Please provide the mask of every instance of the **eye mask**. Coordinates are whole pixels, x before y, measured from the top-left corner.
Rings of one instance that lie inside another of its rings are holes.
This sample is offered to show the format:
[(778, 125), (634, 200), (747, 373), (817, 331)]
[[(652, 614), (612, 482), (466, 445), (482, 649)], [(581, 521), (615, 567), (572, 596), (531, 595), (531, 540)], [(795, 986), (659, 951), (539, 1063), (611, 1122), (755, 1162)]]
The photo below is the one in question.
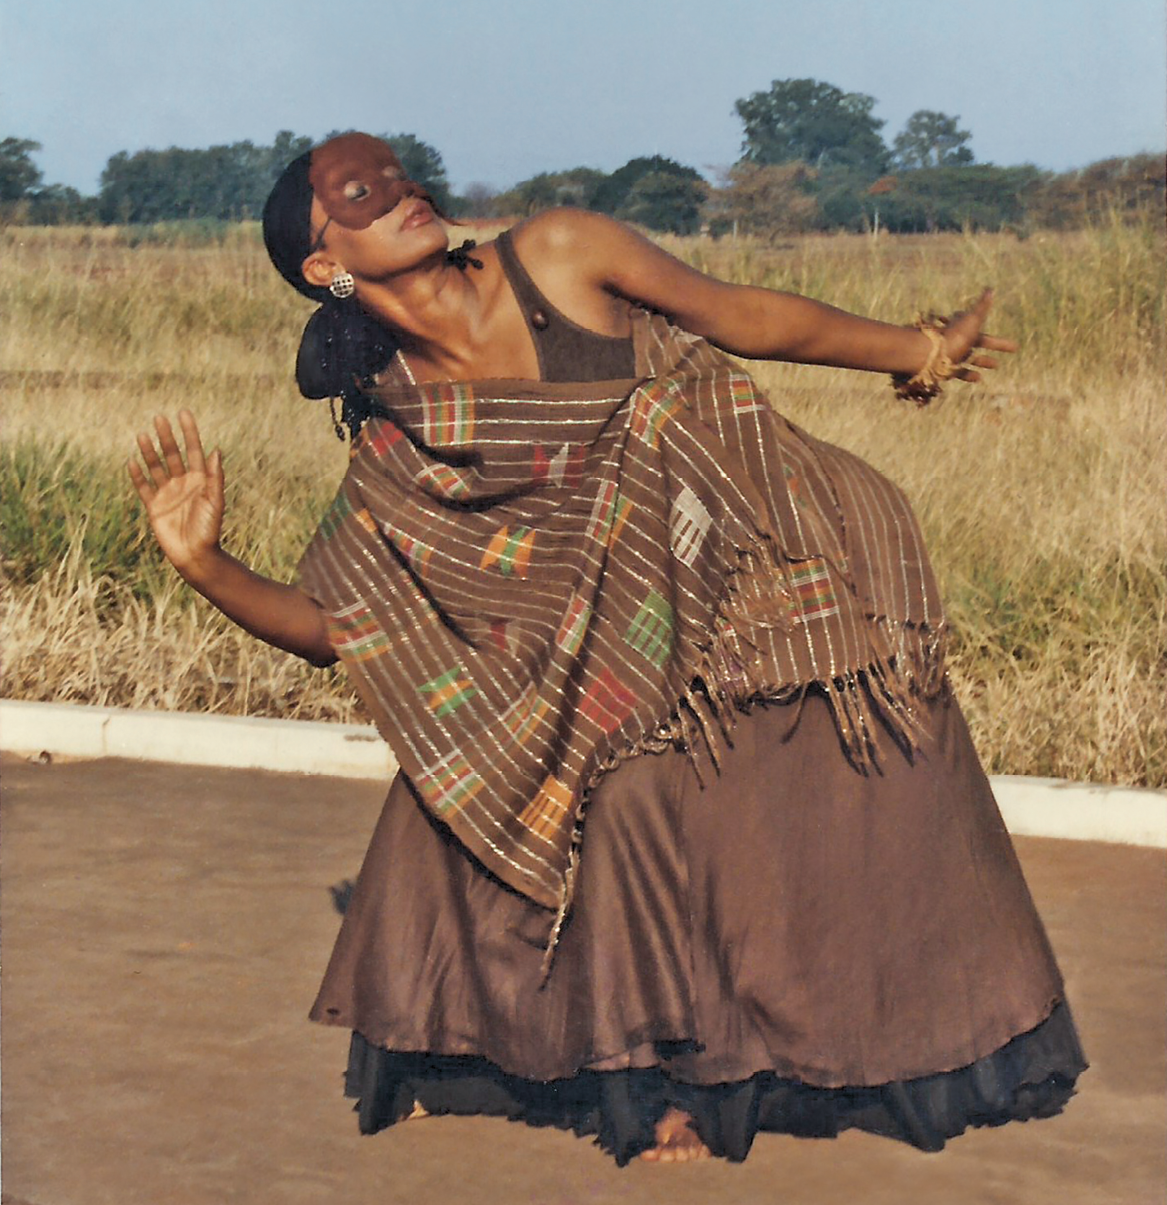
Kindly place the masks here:
[(433, 200), (422, 186), (406, 178), (401, 161), (386, 142), (364, 133), (348, 133), (330, 140), (312, 152), (309, 173), (310, 186), (330, 219), (349, 229), (361, 231), (392, 210), (406, 197), (420, 197), (433, 206)]

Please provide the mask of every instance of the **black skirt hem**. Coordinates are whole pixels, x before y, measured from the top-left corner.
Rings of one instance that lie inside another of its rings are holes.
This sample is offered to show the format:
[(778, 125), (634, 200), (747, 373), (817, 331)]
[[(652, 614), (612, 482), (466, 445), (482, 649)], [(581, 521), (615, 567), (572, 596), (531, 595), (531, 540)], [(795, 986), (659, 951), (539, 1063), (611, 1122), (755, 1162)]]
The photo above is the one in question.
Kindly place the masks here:
[(871, 1087), (821, 1088), (765, 1071), (738, 1082), (701, 1086), (674, 1079), (663, 1066), (615, 1071), (582, 1071), (570, 1078), (545, 1082), (510, 1075), (486, 1058), (389, 1051), (373, 1045), (358, 1033), (353, 1033), (345, 1084), (346, 1096), (355, 1099), (361, 1133), (372, 1134), (408, 1117), (417, 1103), (431, 1114), (500, 1116), (534, 1126), (553, 1126), (595, 1139), (622, 1166), (655, 1144), (654, 1125), (670, 1105), (690, 1113), (698, 1134), (714, 1154), (736, 1162), (746, 1158), (757, 1132), (780, 1132), (803, 1137), (832, 1137), (852, 1128), (902, 1141), (932, 1153), (967, 1129), (1056, 1115), (1074, 1093), (1078, 1076), (1088, 1067), (1067, 1005), (1060, 1002), (1039, 1026), (1014, 1038), (992, 1054), (959, 1069)]

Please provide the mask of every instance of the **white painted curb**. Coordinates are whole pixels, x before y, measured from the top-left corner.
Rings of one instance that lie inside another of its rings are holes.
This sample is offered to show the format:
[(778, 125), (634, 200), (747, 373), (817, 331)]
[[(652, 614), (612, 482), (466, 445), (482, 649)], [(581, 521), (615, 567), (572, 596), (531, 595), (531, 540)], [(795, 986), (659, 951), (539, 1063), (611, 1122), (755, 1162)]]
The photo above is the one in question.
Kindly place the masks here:
[(119, 757), (183, 764), (266, 770), (389, 780), (398, 766), (389, 748), (371, 726), (281, 720), (0, 700), (0, 749), (32, 756), (42, 751), (54, 755), (86, 758)]
[[(389, 780), (398, 764), (373, 727), (26, 702), (0, 699), (0, 748), (29, 756), (39, 753), (86, 758), (117, 757), (188, 764)], [(1104, 841), (1167, 848), (1167, 791), (1071, 783), (1063, 780), (996, 775), (991, 781), (1007, 827), (1012, 834)]]
[(1047, 836), (1167, 848), (1167, 791), (1069, 782), (1065, 780), (1007, 775), (997, 775), (990, 780), (1006, 826), (1012, 835)]

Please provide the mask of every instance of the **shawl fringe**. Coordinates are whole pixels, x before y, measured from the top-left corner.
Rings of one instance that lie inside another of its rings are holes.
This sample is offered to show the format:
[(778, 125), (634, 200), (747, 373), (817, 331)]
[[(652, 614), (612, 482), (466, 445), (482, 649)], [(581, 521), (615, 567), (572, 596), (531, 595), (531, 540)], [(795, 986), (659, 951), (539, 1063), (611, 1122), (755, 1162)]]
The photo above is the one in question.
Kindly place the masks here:
[(702, 751), (708, 756), (715, 774), (720, 772), (719, 746), (733, 747), (732, 736), (738, 714), (749, 714), (756, 705), (800, 703), (787, 735), (794, 733), (801, 715), (801, 702), (813, 687), (819, 687), (828, 702), (844, 752), (857, 772), (865, 775), (878, 768), (881, 748), (877, 733), (883, 726), (904, 749), (917, 753), (924, 730), (915, 701), (933, 699), (944, 687), (947, 626), (944, 622), (932, 627), (878, 617), (873, 620), (886, 635), (894, 632), (893, 652), (874, 660), (859, 671), (792, 685), (774, 685), (761, 676), (761, 651), (739, 629), (743, 625), (788, 627), (784, 612), (775, 609), (769, 616), (751, 611), (746, 625), (737, 603), (742, 591), (740, 579), (760, 576), (772, 580), (776, 575), (789, 584), (787, 565), (766, 540), (739, 551), (739, 567), (726, 579), (726, 588), (701, 653), (696, 676), (671, 713), (649, 733), (613, 752), (589, 775), (573, 818), (571, 846), (561, 900), (555, 913), (542, 964), (542, 985), (548, 981), (563, 926), (571, 909), (588, 799), (600, 782), (618, 766), (639, 756), (683, 748), (703, 788)]

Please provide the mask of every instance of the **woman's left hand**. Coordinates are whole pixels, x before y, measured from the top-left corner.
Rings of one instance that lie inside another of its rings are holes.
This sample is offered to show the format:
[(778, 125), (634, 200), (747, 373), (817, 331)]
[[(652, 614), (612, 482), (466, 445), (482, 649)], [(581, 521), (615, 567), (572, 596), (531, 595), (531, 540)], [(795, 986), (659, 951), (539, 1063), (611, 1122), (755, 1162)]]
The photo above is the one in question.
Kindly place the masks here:
[(971, 383), (980, 382), (981, 376), (977, 369), (996, 369), (999, 361), (993, 356), (980, 354), (980, 350), (1004, 353), (1017, 352), (1017, 342), (988, 334), (983, 329), (992, 305), (992, 289), (985, 289), (975, 305), (969, 310), (954, 315), (943, 328), (943, 336), (946, 351), (953, 364), (959, 364), (967, 360), (967, 365), (955, 374), (955, 378)]

